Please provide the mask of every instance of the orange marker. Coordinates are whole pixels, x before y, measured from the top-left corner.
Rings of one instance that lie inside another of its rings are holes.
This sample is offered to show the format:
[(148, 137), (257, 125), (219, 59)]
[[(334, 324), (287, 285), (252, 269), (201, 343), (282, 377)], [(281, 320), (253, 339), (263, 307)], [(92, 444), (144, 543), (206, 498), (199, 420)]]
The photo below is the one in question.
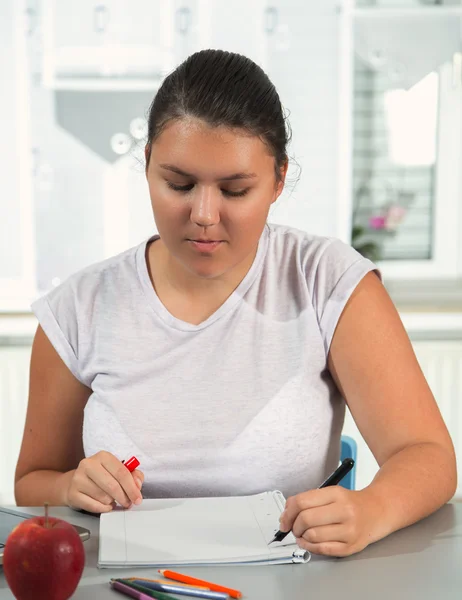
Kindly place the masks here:
[(233, 598), (241, 598), (243, 594), (239, 591), (216, 584), (195, 578), (168, 570), (158, 570), (164, 577), (170, 579), (184, 583), (193, 585), (206, 586), (212, 591), (224, 592), (228, 594)]

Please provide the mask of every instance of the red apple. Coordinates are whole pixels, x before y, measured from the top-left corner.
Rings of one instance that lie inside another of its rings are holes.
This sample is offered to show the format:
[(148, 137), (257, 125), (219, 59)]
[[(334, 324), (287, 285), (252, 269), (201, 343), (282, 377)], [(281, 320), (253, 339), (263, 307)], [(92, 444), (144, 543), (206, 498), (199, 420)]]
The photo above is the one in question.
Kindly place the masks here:
[(46, 515), (26, 519), (14, 529), (8, 537), (4, 547), (3, 569), (8, 584), (17, 600), (67, 600), (73, 593), (76, 588), (81, 577), (85, 562), (85, 554), (82, 541), (74, 527), (61, 519), (50, 517)]

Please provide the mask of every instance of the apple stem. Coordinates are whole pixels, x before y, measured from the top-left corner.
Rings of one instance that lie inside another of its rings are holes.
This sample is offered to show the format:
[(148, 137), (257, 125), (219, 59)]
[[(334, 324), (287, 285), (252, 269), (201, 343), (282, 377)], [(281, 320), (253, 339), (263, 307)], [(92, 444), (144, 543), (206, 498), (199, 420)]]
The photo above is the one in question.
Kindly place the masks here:
[(48, 515), (48, 502), (46, 502), (44, 503), (45, 511), (45, 528), (49, 528)]

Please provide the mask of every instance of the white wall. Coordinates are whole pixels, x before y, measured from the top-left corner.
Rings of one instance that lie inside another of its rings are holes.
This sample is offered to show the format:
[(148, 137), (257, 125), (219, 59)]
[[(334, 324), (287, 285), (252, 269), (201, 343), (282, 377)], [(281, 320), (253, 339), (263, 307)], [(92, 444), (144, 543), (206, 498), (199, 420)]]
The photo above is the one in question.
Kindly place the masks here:
[(272, 216), (274, 221), (286, 223), (323, 235), (341, 236), (344, 228), (344, 223), (340, 222), (337, 198), (341, 193), (337, 173), (339, 150), (339, 118), (338, 103), (342, 101), (340, 97), (339, 68), (339, 18), (336, 9), (338, 2), (334, 0), (310, 0), (303, 2), (299, 0), (286, 0), (275, 3), (280, 7), (280, 22), (289, 28), (290, 47), (286, 50), (272, 49), (269, 60), (269, 73), (278, 89), (284, 105), (290, 110), (290, 121), (293, 131), (292, 154), (301, 167), (301, 177), (291, 197), (283, 197), (275, 207)]

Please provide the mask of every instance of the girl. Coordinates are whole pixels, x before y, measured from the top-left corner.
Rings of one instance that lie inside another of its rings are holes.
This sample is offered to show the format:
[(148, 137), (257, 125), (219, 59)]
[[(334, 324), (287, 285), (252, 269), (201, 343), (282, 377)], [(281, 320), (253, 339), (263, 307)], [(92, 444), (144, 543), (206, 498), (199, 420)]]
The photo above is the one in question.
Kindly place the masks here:
[[(209, 49), (191, 56), (165, 79), (150, 108), (146, 154), (146, 173), (158, 235), (119, 255), (84, 269), (32, 305), (39, 324), (32, 350), (29, 406), (16, 474), (15, 498), (19, 505), (62, 504), (97, 512), (111, 511), (115, 502), (127, 507), (145, 497), (236, 495), (279, 489), (289, 498), (279, 526), (284, 531), (292, 529), (301, 547), (313, 552), (344, 557), (431, 513), (451, 498), (456, 488), (456, 466), (451, 440), (401, 323), (374, 264), (337, 239), (317, 236), (289, 227), (267, 224), (268, 211), (283, 190), (288, 164), (287, 151), (288, 135), (278, 93), (259, 66), (241, 55)], [(375, 479), (362, 491), (350, 491), (339, 486), (315, 489), (337, 465), (346, 403), (380, 467)], [(120, 461), (135, 454), (143, 467), (131, 474)]]

